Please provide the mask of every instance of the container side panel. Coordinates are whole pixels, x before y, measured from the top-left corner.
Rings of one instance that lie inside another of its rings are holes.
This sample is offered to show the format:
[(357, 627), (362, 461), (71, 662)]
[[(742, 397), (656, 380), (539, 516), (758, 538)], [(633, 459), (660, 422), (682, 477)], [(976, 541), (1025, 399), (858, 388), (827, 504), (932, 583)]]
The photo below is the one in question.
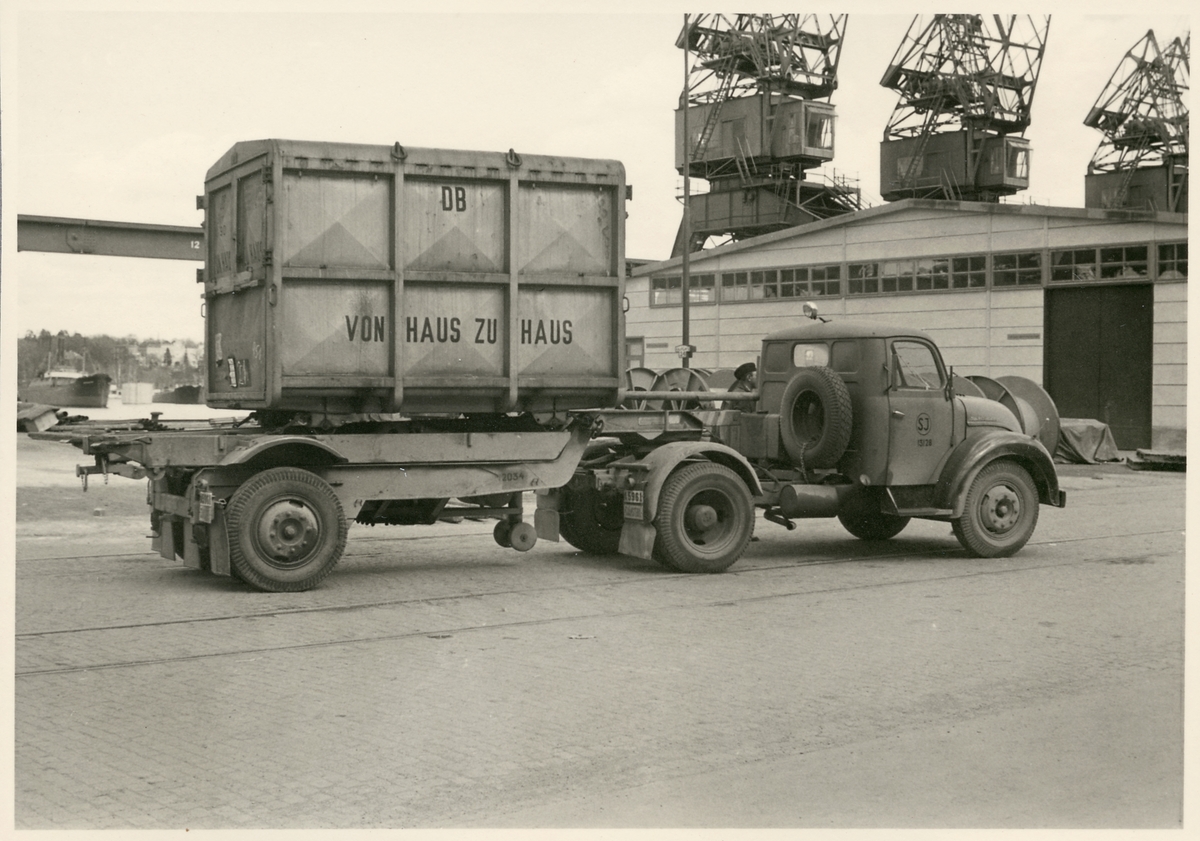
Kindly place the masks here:
[(234, 270), (234, 241), (232, 187), (223, 187), (212, 192), (208, 199), (207, 222), (212, 233), (211, 255), (208, 266), (213, 279), (232, 274)]
[(363, 281), (342, 282), (289, 280), (284, 283), (280, 301), (282, 375), (305, 376), (338, 375), (381, 377), (389, 375), (393, 333), (390, 283)]
[[(450, 377), (477, 376), (498, 377), (504, 375), (504, 351), (507, 344), (507, 319), (505, 315), (506, 287), (459, 284), (442, 285), (411, 282), (405, 285), (404, 296), (405, 323), (399, 337), (404, 343), (405, 376), (427, 377), (444, 375)], [(453, 397), (448, 394), (447, 405), (453, 404)]]
[(406, 269), (418, 271), (436, 271), (498, 273), (507, 271), (505, 256), (507, 238), (505, 226), (506, 186), (502, 183), (407, 178), (404, 183), (404, 230), (407, 259)]
[(237, 198), (238, 203), (236, 255), (238, 272), (253, 271), (255, 277), (264, 277), (263, 257), (266, 249), (266, 191), (261, 170), (239, 180)]
[(545, 185), (531, 183), (521, 185), (518, 197), (518, 210), (521, 220), (521, 227), (518, 233), (518, 265), (520, 273), (531, 274), (559, 273), (573, 275), (615, 275), (613, 242), (615, 231), (611, 188), (602, 187)]
[(283, 265), (293, 267), (340, 267), (390, 269), (391, 238), (390, 231), (390, 178), (371, 176), (349, 177), (324, 177), (318, 174), (287, 173), (284, 177), (284, 209), (282, 227), (278, 237)]
[(263, 288), (255, 288), (233, 295), (220, 295), (208, 299), (208, 308), (212, 341), (212, 356), (206, 362), (208, 369), (208, 389), (210, 394), (231, 397), (241, 393), (263, 393), (265, 382), (265, 355), (263, 341), (263, 315), (264, 293)]
[[(520, 334), (518, 360), (518, 373), (527, 376), (590, 376), (609, 377), (618, 376), (615, 366), (613, 323), (613, 289), (575, 287), (553, 287), (533, 288), (525, 287), (520, 290), (518, 304)], [(580, 379), (579, 385), (587, 388), (586, 380)]]

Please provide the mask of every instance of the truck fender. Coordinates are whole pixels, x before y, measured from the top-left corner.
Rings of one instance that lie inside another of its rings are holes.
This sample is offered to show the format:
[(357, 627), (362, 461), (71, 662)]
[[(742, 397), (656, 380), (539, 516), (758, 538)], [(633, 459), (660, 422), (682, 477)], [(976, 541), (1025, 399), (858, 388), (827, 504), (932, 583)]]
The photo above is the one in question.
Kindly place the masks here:
[(956, 518), (962, 515), (966, 493), (979, 472), (990, 463), (1002, 459), (1014, 461), (1027, 471), (1037, 487), (1040, 503), (1063, 507), (1065, 499), (1059, 488), (1057, 474), (1050, 454), (1039, 440), (1014, 432), (991, 429), (971, 434), (954, 449), (943, 467), (934, 489), (934, 502), (937, 507), (952, 510), (952, 517)]
[[(305, 462), (312, 465), (327, 466), (333, 464), (347, 463), (348, 459), (327, 443), (309, 436), (299, 435), (281, 435), (279, 436), (266, 436), (245, 446), (234, 450), (220, 462), (222, 466), (246, 465), (258, 459), (268, 452), (287, 452), (293, 466), (304, 466)], [(304, 455), (305, 460), (294, 457)]]
[(762, 488), (752, 466), (742, 454), (728, 446), (712, 442), (693, 442), (670, 442), (651, 451), (640, 463), (647, 468), (648, 474), (643, 490), (644, 522), (652, 523), (657, 515), (657, 504), (664, 483), (673, 470), (683, 462), (700, 458), (724, 465), (735, 471), (747, 485), (752, 496), (762, 496)]

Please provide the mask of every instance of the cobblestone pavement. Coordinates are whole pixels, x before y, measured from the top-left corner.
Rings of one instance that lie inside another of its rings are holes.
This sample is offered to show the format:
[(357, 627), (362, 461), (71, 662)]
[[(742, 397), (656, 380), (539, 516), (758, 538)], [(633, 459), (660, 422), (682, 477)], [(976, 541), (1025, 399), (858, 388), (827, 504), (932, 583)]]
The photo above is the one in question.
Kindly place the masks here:
[(1014, 559), (968, 560), (943, 524), (918, 522), (883, 547), (853, 540), (834, 522), (802, 523), (795, 534), (759, 521), (759, 539), (729, 574), (685, 576), (630, 558), (591, 558), (543, 541), (525, 555), (494, 546), (487, 523), (413, 530), (353, 529), (346, 559), (317, 591), (261, 595), (233, 581), (185, 569), (149, 553), (143, 517), (18, 522), (16, 571), (15, 818), (18, 829), (538, 826), (846, 826), (1178, 827), (1182, 818), (1183, 476), (1067, 468), (1068, 509), (1045, 509), (1033, 542)]

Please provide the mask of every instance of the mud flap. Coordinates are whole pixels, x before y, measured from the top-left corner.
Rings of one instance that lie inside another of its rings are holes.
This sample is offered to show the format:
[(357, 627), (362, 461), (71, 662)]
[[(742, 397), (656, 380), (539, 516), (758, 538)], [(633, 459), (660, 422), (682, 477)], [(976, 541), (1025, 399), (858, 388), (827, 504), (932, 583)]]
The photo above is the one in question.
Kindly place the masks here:
[(558, 495), (558, 489), (551, 489), (547, 490), (539, 490), (536, 495), (536, 508), (534, 514), (534, 525), (538, 539), (559, 542), (560, 538), (559, 530)]
[(618, 551), (621, 554), (648, 560), (652, 558), (652, 554), (657, 534), (657, 528), (652, 524), (630, 521), (626, 521), (622, 529)]
[(213, 519), (209, 526), (209, 571), (214, 574), (229, 576), (231, 572), (230, 567), (229, 541), (224, 512), (224, 508), (218, 508), (214, 513)]

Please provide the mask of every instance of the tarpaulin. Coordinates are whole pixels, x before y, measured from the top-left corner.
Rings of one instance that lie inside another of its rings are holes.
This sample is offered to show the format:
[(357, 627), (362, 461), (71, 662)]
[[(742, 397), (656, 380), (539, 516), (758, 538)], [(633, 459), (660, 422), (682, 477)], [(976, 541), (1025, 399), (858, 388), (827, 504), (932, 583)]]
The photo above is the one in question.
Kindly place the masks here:
[(1090, 463), (1120, 461), (1120, 456), (1109, 426), (1097, 420), (1087, 419), (1061, 418), (1060, 423), (1060, 433), (1054, 455), (1054, 461), (1062, 463)]

